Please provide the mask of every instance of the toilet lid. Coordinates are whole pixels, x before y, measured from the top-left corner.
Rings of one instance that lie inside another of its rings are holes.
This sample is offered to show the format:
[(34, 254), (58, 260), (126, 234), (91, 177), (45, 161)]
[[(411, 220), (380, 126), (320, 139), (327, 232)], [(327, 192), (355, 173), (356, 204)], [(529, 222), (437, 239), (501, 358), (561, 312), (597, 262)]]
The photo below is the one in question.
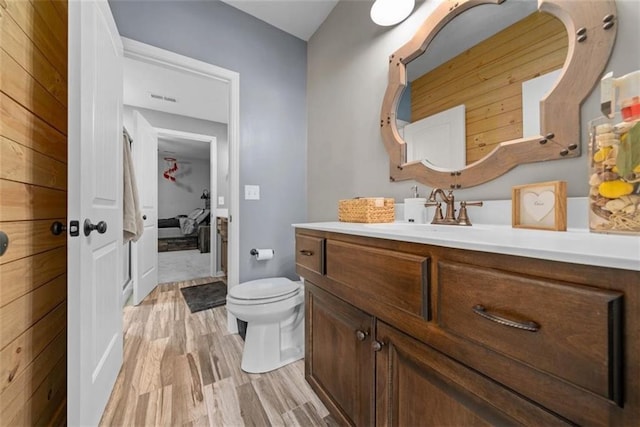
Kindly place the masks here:
[(232, 298), (247, 300), (261, 300), (265, 299), (285, 296), (294, 293), (300, 288), (300, 284), (283, 277), (274, 278), (260, 279), (243, 283), (230, 289), (229, 294)]

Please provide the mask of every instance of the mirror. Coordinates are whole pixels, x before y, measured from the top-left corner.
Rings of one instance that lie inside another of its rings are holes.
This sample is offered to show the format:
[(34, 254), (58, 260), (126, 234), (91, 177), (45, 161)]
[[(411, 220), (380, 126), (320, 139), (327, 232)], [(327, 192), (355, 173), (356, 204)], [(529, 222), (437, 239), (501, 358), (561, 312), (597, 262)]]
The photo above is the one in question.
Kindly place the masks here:
[[(560, 20), (544, 12), (537, 12), (537, 0), (507, 1), (501, 5), (487, 4), (474, 7), (453, 20), (438, 33), (425, 52), (407, 65), (407, 86), (400, 98), (396, 120), (399, 132), (407, 144), (407, 161), (425, 160), (438, 167), (454, 170), (460, 169), (484, 157), (499, 142), (538, 134), (539, 115), (536, 111), (536, 118), (523, 114), (524, 104), (533, 97), (536, 110), (540, 100), (553, 87), (566, 58), (568, 43), (566, 29)], [(525, 134), (527, 116), (534, 121), (534, 133)], [(555, 80), (545, 79), (546, 85), (532, 84), (543, 75), (554, 75)], [(531, 88), (540, 89), (534, 95)]]
[(464, 188), (484, 183), (523, 163), (580, 156), (579, 105), (597, 82), (610, 54), (615, 37), (615, 5), (613, 1), (529, 0), (469, 0), (465, 1), (444, 1), (427, 19), (413, 38), (390, 57), (389, 82), (382, 107), (381, 124), (383, 139), (391, 160), (391, 180), (413, 179), (433, 187)]

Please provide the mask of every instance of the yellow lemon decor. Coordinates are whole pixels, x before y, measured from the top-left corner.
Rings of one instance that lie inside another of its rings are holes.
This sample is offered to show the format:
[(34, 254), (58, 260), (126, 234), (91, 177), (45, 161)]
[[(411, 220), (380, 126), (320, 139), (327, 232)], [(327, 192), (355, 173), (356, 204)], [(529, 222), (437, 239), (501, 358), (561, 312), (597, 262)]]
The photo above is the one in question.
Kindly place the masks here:
[(612, 148), (609, 146), (605, 146), (596, 152), (593, 157), (594, 162), (598, 163), (604, 161), (608, 156), (608, 155)]
[(619, 119), (613, 120), (603, 117), (590, 122), (590, 137), (589, 152), (590, 156), (589, 191), (590, 208), (589, 213), (589, 226), (591, 231), (609, 233), (640, 234), (640, 120), (625, 122)]
[(606, 198), (611, 199), (615, 199), (631, 194), (635, 186), (621, 180), (615, 180), (613, 181), (608, 181), (602, 182), (599, 186), (598, 190), (600, 195)]

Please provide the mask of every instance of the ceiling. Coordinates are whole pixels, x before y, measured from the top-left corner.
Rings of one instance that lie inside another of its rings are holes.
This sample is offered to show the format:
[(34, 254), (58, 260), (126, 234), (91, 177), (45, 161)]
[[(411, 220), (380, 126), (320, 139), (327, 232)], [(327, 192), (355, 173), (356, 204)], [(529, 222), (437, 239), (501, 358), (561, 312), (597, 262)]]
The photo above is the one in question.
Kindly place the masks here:
[(324, 21), (336, 5), (339, 0), (220, 0), (230, 5), (265, 22), (299, 38), (307, 42)]
[(160, 136), (158, 140), (158, 151), (161, 158), (168, 157), (177, 158), (179, 162), (185, 159), (189, 159), (208, 160), (210, 157), (210, 143), (206, 142), (188, 139), (172, 136)]

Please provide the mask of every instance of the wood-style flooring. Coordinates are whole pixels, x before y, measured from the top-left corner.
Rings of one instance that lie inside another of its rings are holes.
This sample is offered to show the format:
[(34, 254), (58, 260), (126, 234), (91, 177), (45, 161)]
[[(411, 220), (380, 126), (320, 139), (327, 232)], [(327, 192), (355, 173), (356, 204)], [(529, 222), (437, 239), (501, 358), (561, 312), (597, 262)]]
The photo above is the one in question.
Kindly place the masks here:
[(101, 421), (101, 426), (244, 426), (312, 426), (335, 425), (335, 421), (304, 380), (304, 360), (265, 374), (248, 374), (240, 370), (243, 342), (238, 334), (228, 334), (226, 326), (226, 310), (224, 306), (191, 314), (183, 298), (179, 288), (209, 282), (210, 278), (160, 285), (139, 305), (124, 308), (124, 362)]

